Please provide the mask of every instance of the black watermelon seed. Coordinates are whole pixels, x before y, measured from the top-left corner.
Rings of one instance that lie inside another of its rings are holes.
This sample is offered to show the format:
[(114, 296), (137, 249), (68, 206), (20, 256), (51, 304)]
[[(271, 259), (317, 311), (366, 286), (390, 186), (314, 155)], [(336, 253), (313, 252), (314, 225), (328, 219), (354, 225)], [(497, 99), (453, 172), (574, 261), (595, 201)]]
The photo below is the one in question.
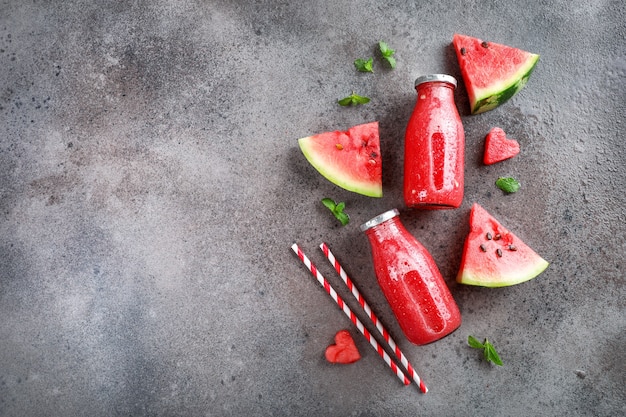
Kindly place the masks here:
[(488, 48), (488, 43), (487, 41), (483, 41), (481, 44), (482, 47), (487, 48)]
[(515, 245), (511, 244), (512, 245), (509, 245), (508, 249), (512, 251), (516, 251), (517, 249)]
[(501, 234), (497, 233), (494, 237), (494, 240), (500, 240), (501, 238)]
[(502, 250), (500, 249), (498, 249), (497, 248), (496, 253), (498, 257), (502, 257)]
[(484, 244), (481, 244), (480, 247), (481, 251), (486, 252), (487, 250)]
[(487, 240), (492, 240), (492, 236), (490, 232), (487, 232), (486, 237)]
[(466, 52), (466, 50), (463, 46), (460, 50), (461, 55), (462, 55), (464, 56)]

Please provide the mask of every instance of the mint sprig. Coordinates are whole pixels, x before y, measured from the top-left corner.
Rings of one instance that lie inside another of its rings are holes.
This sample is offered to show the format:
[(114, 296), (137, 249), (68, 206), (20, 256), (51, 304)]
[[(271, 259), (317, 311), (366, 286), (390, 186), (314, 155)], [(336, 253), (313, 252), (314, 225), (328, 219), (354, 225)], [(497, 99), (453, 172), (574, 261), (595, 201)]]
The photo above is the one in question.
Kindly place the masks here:
[(499, 366), (503, 366), (503, 363), (500, 358), (493, 345), (489, 342), (486, 337), (484, 343), (480, 343), (476, 338), (470, 335), (468, 338), (468, 343), (470, 347), (479, 349), (483, 349), (485, 359), (489, 362), (493, 362), (495, 364)]
[(513, 193), (517, 192), (520, 188), (520, 184), (515, 178), (511, 177), (501, 177), (496, 180), (496, 186), (506, 193)]
[(342, 224), (344, 226), (348, 224), (350, 220), (348, 214), (344, 212), (345, 206), (345, 202), (341, 202), (337, 203), (333, 200), (329, 198), (323, 198), (321, 201), (323, 205), (329, 209), (333, 214)]
[(393, 55), (395, 52), (395, 50), (391, 49), (386, 42), (382, 41), (379, 42), (379, 47), (383, 60), (387, 61), (393, 70), (396, 66), (396, 61)]
[(342, 106), (358, 105), (362, 104), (366, 104), (370, 102), (370, 98), (363, 96), (361, 96), (357, 94), (353, 91), (350, 95), (339, 100), (338, 99), (338, 104)]
[(373, 58), (370, 57), (368, 60), (362, 59), (357, 59), (354, 61), (354, 65), (357, 70), (361, 72), (373, 72)]

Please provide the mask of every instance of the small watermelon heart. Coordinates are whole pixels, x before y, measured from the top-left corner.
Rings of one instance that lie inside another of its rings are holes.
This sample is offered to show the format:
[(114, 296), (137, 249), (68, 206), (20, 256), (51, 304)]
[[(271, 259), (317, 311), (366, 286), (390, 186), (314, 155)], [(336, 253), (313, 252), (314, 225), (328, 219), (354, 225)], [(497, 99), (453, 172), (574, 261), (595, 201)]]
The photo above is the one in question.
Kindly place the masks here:
[(325, 356), (328, 361), (332, 363), (348, 364), (353, 363), (359, 360), (361, 356), (348, 330), (340, 330), (335, 336), (335, 344), (329, 345), (325, 352)]
[(518, 154), (520, 152), (520, 148), (519, 144), (516, 140), (507, 138), (505, 133), (500, 127), (494, 127), (489, 132), (486, 137), (485, 143), (484, 164), (489, 165), (511, 158)]

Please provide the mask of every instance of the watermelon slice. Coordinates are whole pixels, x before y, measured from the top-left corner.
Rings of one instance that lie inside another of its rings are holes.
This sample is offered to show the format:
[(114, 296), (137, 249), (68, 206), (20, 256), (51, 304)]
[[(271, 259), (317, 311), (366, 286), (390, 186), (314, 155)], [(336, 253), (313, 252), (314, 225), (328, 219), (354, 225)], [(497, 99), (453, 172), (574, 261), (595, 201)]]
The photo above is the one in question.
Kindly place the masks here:
[(488, 287), (499, 287), (515, 285), (529, 280), (537, 276), (547, 268), (549, 263), (541, 257), (517, 237), (503, 226), (484, 209), (476, 202), (472, 207), (470, 215), (470, 231), (465, 241), (460, 269), (457, 278), (458, 283)]
[(485, 140), (485, 148), (483, 160), (484, 164), (489, 165), (514, 157), (520, 152), (520, 147), (518, 142), (513, 139), (507, 138), (505, 132), (500, 127), (494, 127), (488, 133)]
[(487, 42), (477, 38), (459, 34), (454, 34), (453, 42), (462, 75), (469, 97), (471, 113), (476, 114), (491, 110), (502, 104), (512, 97), (524, 87), (535, 66), (539, 59), (539, 55), (508, 46), (492, 42)]
[(347, 131), (339, 131), (327, 132), (299, 139), (299, 145), (304, 155), (311, 165), (326, 178), (333, 183), (347, 190), (372, 197), (382, 197), (382, 162), (379, 137), (378, 122), (373, 122), (352, 127)]

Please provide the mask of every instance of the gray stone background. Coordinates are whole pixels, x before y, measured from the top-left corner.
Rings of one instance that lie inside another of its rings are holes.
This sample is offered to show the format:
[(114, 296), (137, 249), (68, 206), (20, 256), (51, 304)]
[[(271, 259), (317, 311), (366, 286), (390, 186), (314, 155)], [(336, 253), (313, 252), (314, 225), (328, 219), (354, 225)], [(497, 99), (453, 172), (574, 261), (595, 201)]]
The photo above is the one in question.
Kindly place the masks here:
[[(85, 1), (3, 0), (0, 9), (0, 416), (270, 416), (479, 416), (614, 416), (626, 413), (626, 324), (624, 312), (625, 198), (625, 144), (626, 13), (623, 1), (445, 1), (434, 2), (123, 0)], [(461, 78), (450, 40), (455, 31), (541, 54), (540, 61), (524, 90), (505, 105), (483, 115), (469, 116), (467, 94), (461, 81), (455, 97), (466, 129), (466, 186), (463, 207), (453, 211), (413, 212), (402, 208), (403, 133), (415, 101), (414, 78), (427, 73), (445, 72)], [(461, 309), (464, 322), (454, 334), (429, 346), (415, 346), (406, 341), (378, 288), (366, 240), (357, 225), (392, 207), (400, 207), (403, 224), (432, 252)], [(467, 287), (455, 283), (470, 206), (477, 201), (552, 264), (533, 281), (503, 289)], [(297, 138), (375, 120), (380, 121), (384, 198), (373, 199), (345, 191), (325, 180), (308, 164), (297, 147)], [(289, 247), (297, 241), (339, 291), (339, 281), (317, 247), (326, 240), (430, 388), (428, 395), (401, 384), (294, 256)], [(521, 143), (520, 156), (490, 167), (481, 164), (484, 135), (496, 125)], [(350, 329), (363, 358), (350, 366), (327, 364), (322, 353), (339, 329)], [(376, 57), (373, 74), (356, 73), (352, 61), (374, 55), (379, 39), (396, 49), (397, 68), (389, 71)], [(487, 363), (465, 343), (469, 334), (493, 341), (504, 362), (502, 369)], [(319, 202), (323, 196), (346, 202), (352, 222), (342, 228)], [(493, 185), (500, 175), (514, 175), (523, 185), (518, 193), (506, 196)], [(335, 101), (354, 90), (373, 99), (365, 106), (341, 109)]]

